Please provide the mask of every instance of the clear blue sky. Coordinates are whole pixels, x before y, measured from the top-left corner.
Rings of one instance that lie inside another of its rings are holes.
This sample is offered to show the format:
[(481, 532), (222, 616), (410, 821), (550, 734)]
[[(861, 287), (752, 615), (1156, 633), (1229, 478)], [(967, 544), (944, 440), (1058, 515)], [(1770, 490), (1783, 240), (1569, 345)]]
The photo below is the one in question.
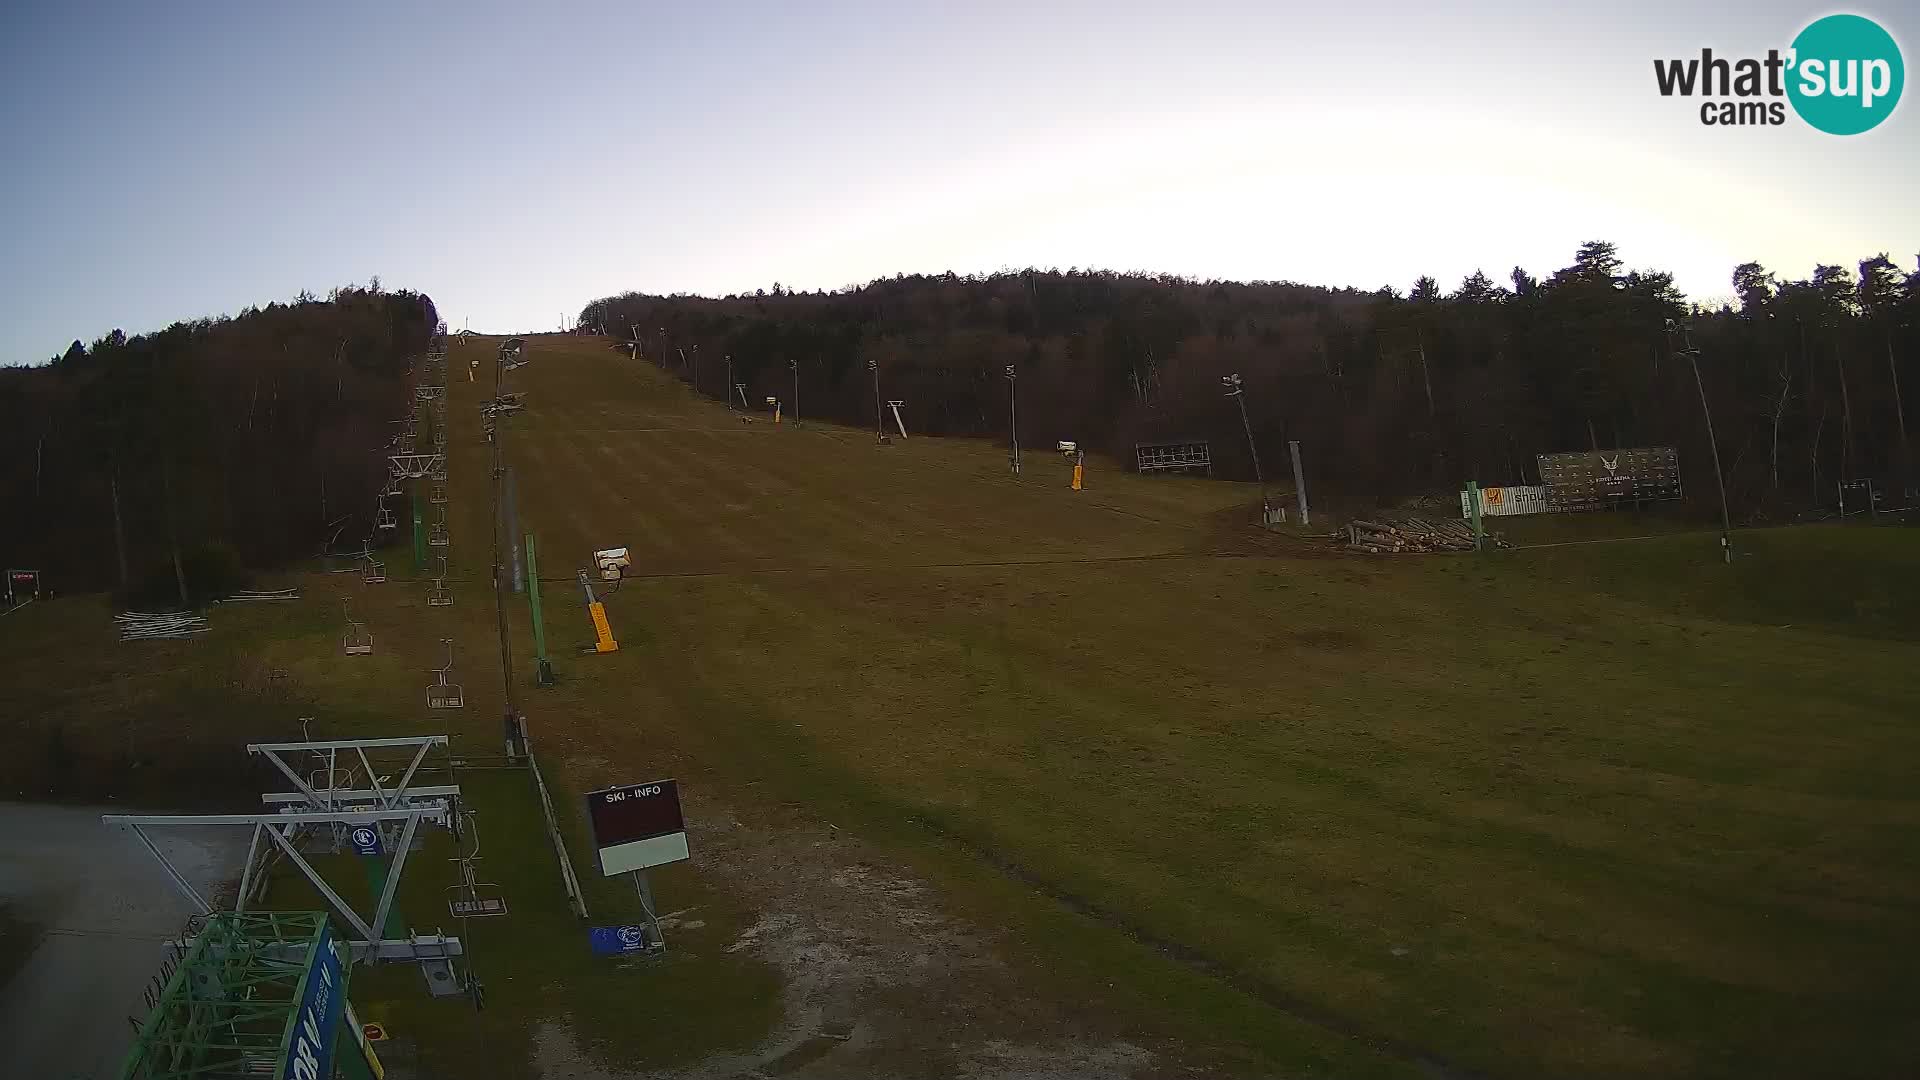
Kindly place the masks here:
[[(1654, 57), (1765, 54), (1829, 8), (1794, 4), (1521, 5), (1208, 3), (715, 5), (15, 3), (0, 14), (0, 227), (0, 362), (33, 362), (119, 326), (133, 332), (370, 278), (431, 293), (454, 328), (547, 329), (591, 298), (622, 290), (722, 293), (772, 285), (831, 288), (898, 272), (1085, 266), (1374, 287), (1432, 273), (1449, 289), (1469, 270), (1557, 269), (1586, 238), (1614, 239), (1629, 265), (1670, 270), (1695, 298), (1726, 295), (1732, 265), (1755, 258), (1790, 276), (1886, 250), (1910, 270), (1920, 249), (1920, 90), (1871, 134), (1837, 139), (1804, 126), (1703, 128), (1692, 103), (1656, 94)], [(1880, 20), (1916, 61), (1920, 14), (1891, 4), (1850, 9)]]

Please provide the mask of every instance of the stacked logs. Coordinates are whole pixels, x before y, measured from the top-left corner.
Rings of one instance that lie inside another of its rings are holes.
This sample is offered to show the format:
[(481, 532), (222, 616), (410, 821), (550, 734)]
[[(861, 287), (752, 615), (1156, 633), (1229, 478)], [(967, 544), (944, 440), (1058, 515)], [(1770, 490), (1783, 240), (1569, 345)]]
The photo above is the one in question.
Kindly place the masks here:
[[(1470, 551), (1475, 547), (1472, 528), (1464, 522), (1407, 517), (1391, 523), (1356, 520), (1348, 523), (1344, 532), (1335, 534), (1335, 541), (1344, 541), (1347, 550), (1374, 554), (1395, 553), (1424, 553)], [(1489, 533), (1484, 540), (1489, 546), (1506, 547), (1511, 545)]]

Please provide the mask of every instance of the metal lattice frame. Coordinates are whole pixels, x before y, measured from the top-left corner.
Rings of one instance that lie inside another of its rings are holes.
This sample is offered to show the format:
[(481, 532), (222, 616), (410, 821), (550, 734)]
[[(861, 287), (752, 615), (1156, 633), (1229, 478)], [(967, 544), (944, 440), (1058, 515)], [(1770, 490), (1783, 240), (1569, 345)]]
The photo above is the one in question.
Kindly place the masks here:
[[(417, 807), (384, 811), (283, 812), (276, 814), (226, 815), (102, 815), (103, 824), (128, 828), (161, 866), (178, 891), (201, 914), (213, 915), (214, 908), (157, 847), (145, 830), (153, 827), (246, 826), (252, 830), (247, 861), (239, 887), (240, 905), (244, 908), (262, 851), (261, 840), (263, 836), (304, 875), (347, 925), (362, 936), (352, 943), (356, 957), (371, 962), (386, 955), (386, 942), (374, 930), (386, 925), (418, 826), (423, 819), (452, 829), (450, 812), (439, 808)], [(301, 831), (314, 827), (366, 826), (390, 836), (385, 826), (391, 823), (401, 828), (398, 840), (392, 843), (393, 859), (385, 885), (369, 918), (356, 911), (297, 849)]]
[(445, 479), (446, 456), (440, 453), (428, 454), (413, 453), (388, 455), (390, 473), (395, 478), (419, 478), (423, 476), (432, 476), (436, 479)]
[[(152, 1007), (122, 1068), (122, 1080), (184, 1080), (191, 1077), (276, 1076), (296, 1029), (292, 1017), (299, 1008), (318, 950), (331, 947), (324, 912), (276, 912), (272, 913), (225, 913), (208, 916), (203, 927), (163, 970), (158, 990), (149, 992)], [(351, 968), (343, 964), (335, 993), (345, 996)]]
[[(451, 812), (444, 796), (458, 794), (458, 787), (435, 787), (431, 792), (411, 785), (431, 750), (438, 748), (444, 752), (449, 740), (443, 735), (264, 743), (247, 744), (247, 753), (261, 756), (294, 784), (297, 791), (264, 794), (261, 800), (269, 805), (298, 803), (313, 811), (429, 808), (444, 814)], [(361, 777), (371, 787), (364, 791), (308, 782), (282, 755), (311, 755), (323, 767), (315, 774), (329, 779)], [(397, 782), (384, 785), (379, 782), (379, 772), (367, 751), (412, 751)], [(343, 751), (346, 755), (346, 768), (340, 767)], [(352, 767), (356, 760), (361, 770), (357, 774)]]

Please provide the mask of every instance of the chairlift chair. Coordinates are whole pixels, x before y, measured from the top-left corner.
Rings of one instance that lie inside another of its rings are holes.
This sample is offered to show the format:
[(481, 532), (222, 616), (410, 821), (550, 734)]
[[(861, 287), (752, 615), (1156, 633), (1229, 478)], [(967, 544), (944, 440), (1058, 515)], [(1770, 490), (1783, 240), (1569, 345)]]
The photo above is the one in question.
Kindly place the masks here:
[(430, 709), (464, 708), (463, 688), (457, 683), (449, 682), (448, 677), (453, 667), (453, 644), (451, 639), (441, 639), (446, 649), (447, 660), (444, 666), (435, 670), (436, 681), (426, 689), (426, 705)]
[(449, 546), (450, 540), (448, 529), (444, 522), (435, 522), (431, 528), (428, 541), (430, 546), (443, 548)]
[(363, 582), (369, 584), (377, 584), (386, 582), (384, 562), (373, 559), (369, 554), (367, 558), (368, 566), (362, 577)]
[(364, 625), (352, 619), (350, 610), (343, 600), (343, 612), (347, 618), (348, 628), (343, 639), (343, 648), (346, 655), (351, 656), (372, 654), (374, 641)]
[(467, 830), (472, 839), (473, 847), (467, 856), (450, 859), (458, 865), (459, 883), (448, 888), (449, 899), (448, 906), (450, 915), (455, 918), (505, 916), (508, 910), (503, 891), (497, 883), (478, 881), (474, 864), (479, 861), (480, 842), (472, 811), (460, 816), (467, 817)]
[(443, 555), (440, 559), (442, 565), (440, 574), (435, 577), (427, 602), (430, 607), (451, 606), (454, 602), (453, 596), (447, 588), (445, 582), (448, 559)]
[(394, 511), (381, 504), (376, 510), (375, 526), (383, 531), (397, 528), (397, 518)]
[(432, 484), (430, 499), (431, 503), (438, 505), (444, 505), (448, 503), (448, 496), (447, 485), (442, 482)]
[(355, 776), (352, 768), (334, 768), (322, 767), (311, 772), (307, 779), (308, 786), (313, 792), (324, 795), (336, 791), (349, 791), (355, 788)]

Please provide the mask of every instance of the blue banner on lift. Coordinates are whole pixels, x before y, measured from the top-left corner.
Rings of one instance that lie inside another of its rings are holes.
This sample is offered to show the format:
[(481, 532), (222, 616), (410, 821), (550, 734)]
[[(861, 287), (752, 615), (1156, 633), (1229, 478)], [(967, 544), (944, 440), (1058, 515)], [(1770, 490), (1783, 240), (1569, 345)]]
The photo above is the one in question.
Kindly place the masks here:
[(590, 941), (593, 952), (597, 955), (608, 956), (649, 951), (648, 929), (643, 925), (631, 924), (614, 927), (594, 927), (590, 929)]
[(323, 926), (318, 943), (305, 978), (300, 1007), (295, 1016), (285, 1058), (277, 1075), (282, 1080), (329, 1080), (332, 1076), (332, 1054), (335, 1033), (344, 1004), (341, 958), (328, 928)]

